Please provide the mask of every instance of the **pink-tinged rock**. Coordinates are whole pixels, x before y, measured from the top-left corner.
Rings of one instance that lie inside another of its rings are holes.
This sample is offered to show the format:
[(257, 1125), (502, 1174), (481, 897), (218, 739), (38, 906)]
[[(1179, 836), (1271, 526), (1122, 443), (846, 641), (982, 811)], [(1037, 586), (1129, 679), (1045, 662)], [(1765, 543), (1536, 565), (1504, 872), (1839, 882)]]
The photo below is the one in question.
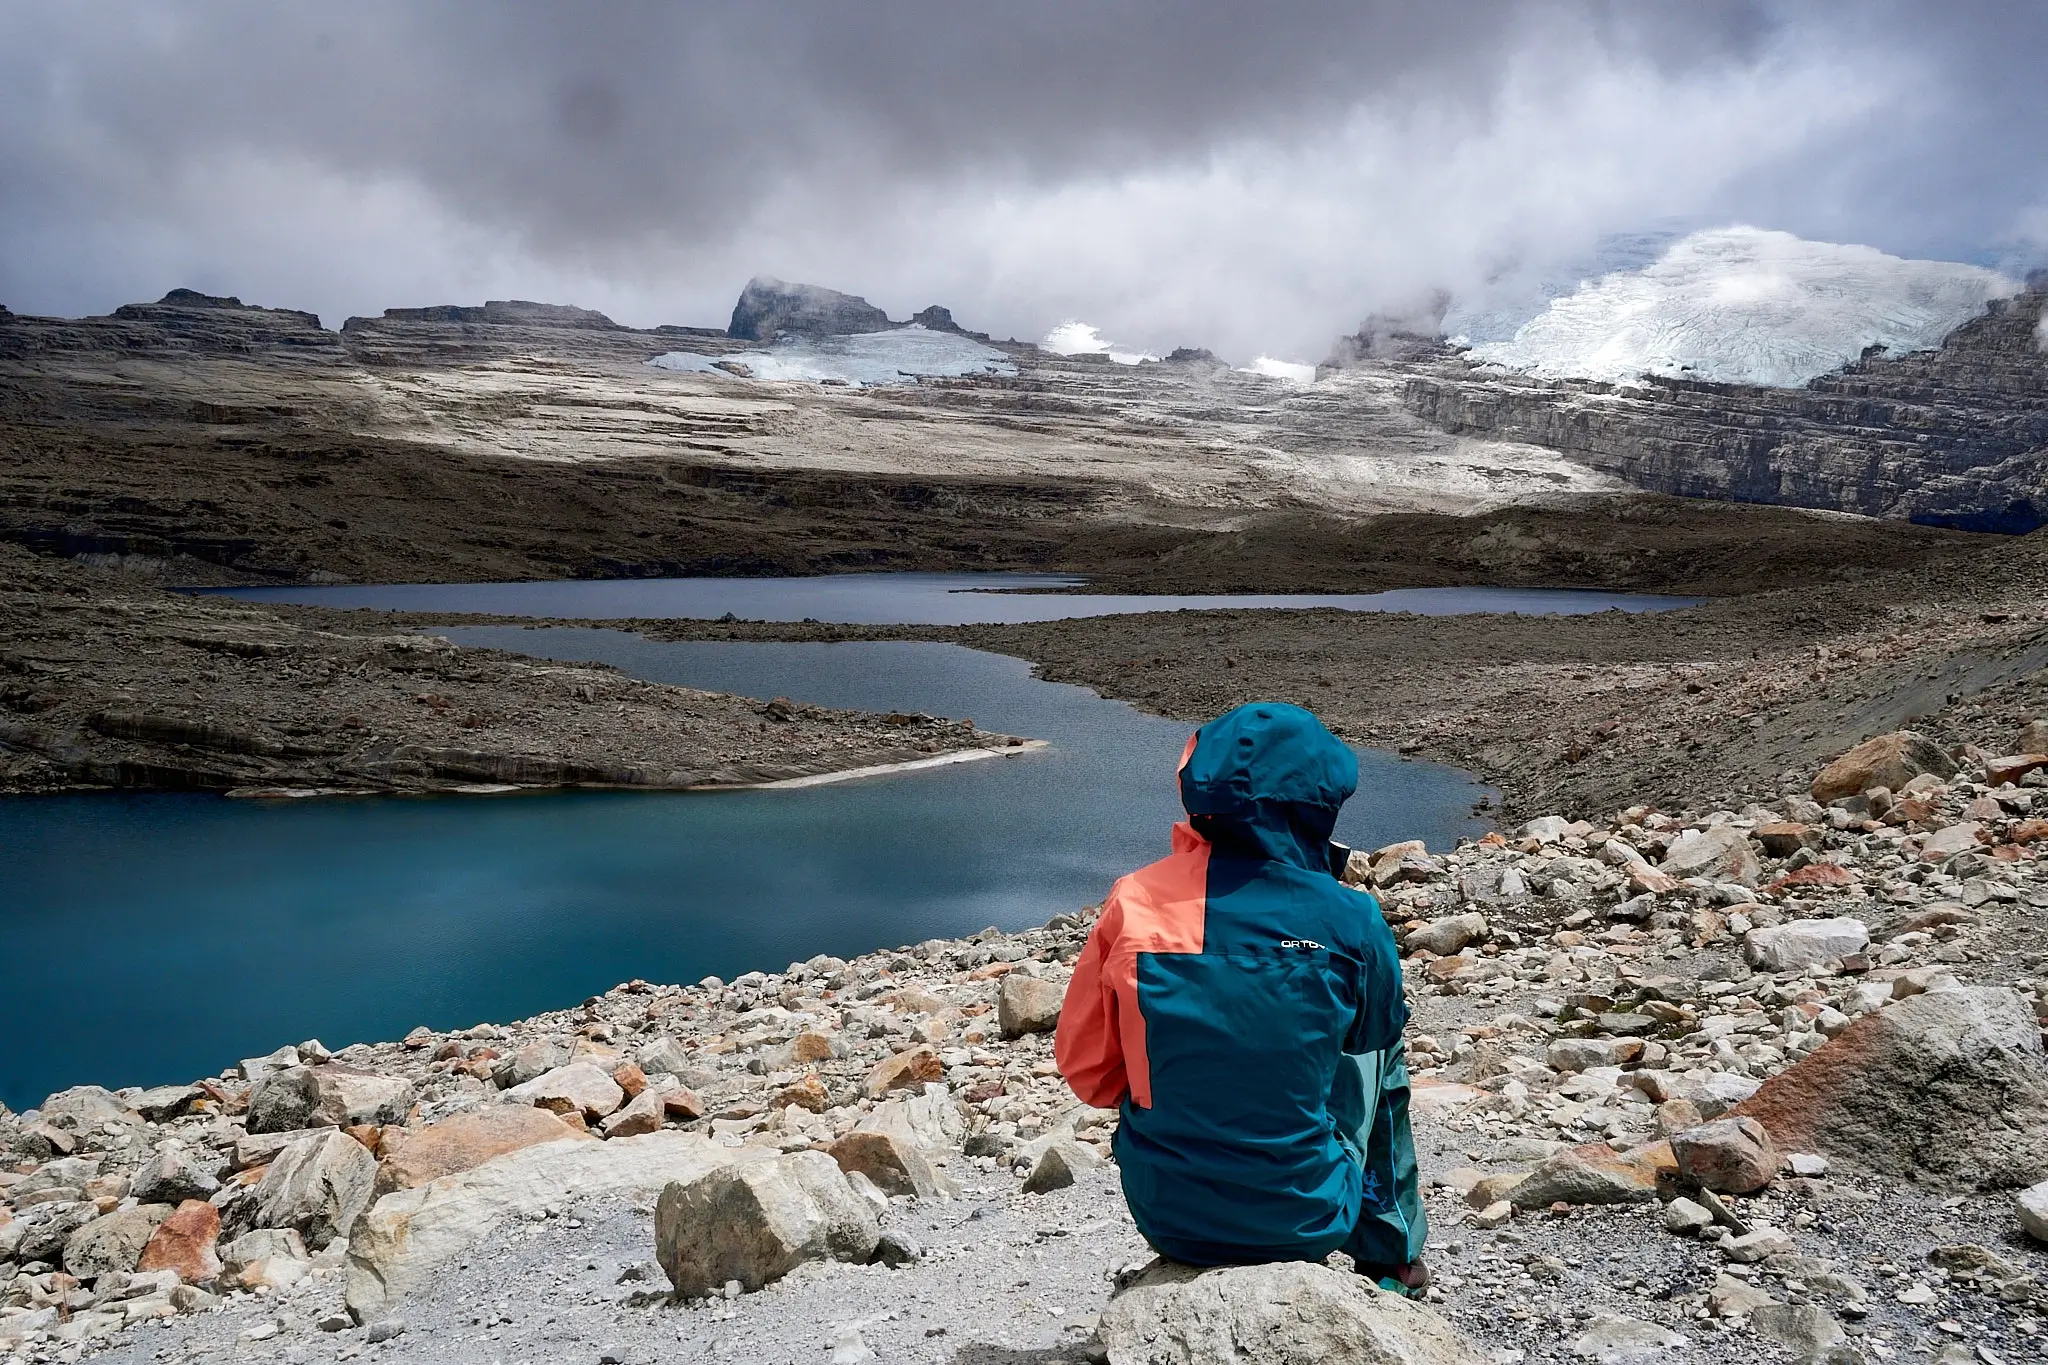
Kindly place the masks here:
[(1752, 837), (1773, 858), (1790, 857), (1802, 847), (1818, 847), (1822, 841), (1819, 831), (1804, 823), (1779, 821), (1760, 823), (1752, 831)]
[(1882, 786), (1896, 792), (1923, 772), (1945, 780), (1957, 772), (1956, 764), (1940, 746), (1926, 736), (1910, 731), (1898, 731), (1860, 743), (1822, 770), (1813, 780), (1810, 790), (1814, 800), (1825, 803)]
[(1986, 761), (1987, 782), (1994, 786), (2018, 782), (2032, 772), (2048, 766), (2048, 753), (2026, 753), (1992, 758)]
[(1773, 891), (1817, 887), (1834, 887), (1854, 885), (1857, 881), (1856, 873), (1846, 866), (1829, 862), (1814, 862), (1775, 879), (1766, 890)]
[(1780, 1160), (1766, 1128), (1754, 1118), (1738, 1117), (1717, 1120), (1683, 1130), (1672, 1137), (1671, 1143), (1680, 1175), (1709, 1190), (1740, 1195), (1754, 1194), (1769, 1184), (1779, 1170)]
[(1628, 875), (1628, 887), (1637, 894), (1666, 895), (1678, 890), (1679, 882), (1670, 875), (1644, 865), (1631, 866)]
[(418, 1130), (386, 1130), (379, 1145), (382, 1155), (373, 1189), (375, 1197), (475, 1168), (492, 1158), (539, 1143), (589, 1137), (542, 1108), (511, 1105), (499, 1105), (455, 1115)]
[(872, 1069), (865, 1083), (866, 1093), (872, 1098), (878, 1098), (894, 1090), (921, 1088), (924, 1084), (942, 1080), (945, 1073), (944, 1064), (934, 1050), (925, 1046), (919, 1046), (885, 1059)]
[(214, 1280), (222, 1270), (218, 1250), (220, 1216), (218, 1210), (203, 1200), (185, 1200), (158, 1227), (143, 1251), (136, 1267), (139, 1272), (173, 1269), (185, 1284), (202, 1284)]
[(827, 1150), (844, 1172), (864, 1174), (886, 1193), (932, 1198), (943, 1192), (941, 1178), (917, 1145), (902, 1134), (888, 1132), (856, 1130), (834, 1141)]

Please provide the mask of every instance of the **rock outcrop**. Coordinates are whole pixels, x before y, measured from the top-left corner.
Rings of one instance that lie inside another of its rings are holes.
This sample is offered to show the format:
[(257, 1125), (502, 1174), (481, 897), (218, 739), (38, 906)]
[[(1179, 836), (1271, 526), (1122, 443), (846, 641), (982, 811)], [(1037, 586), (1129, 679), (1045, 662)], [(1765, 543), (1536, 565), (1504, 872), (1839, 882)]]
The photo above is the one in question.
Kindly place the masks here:
[(779, 334), (814, 337), (881, 331), (894, 325), (882, 310), (874, 307), (862, 298), (815, 285), (789, 283), (767, 276), (756, 276), (747, 283), (735, 306), (727, 330), (730, 337), (761, 342), (773, 341)]
[[(322, 327), (319, 316), (305, 311), (245, 305), (239, 298), (214, 296), (179, 287), (155, 302), (123, 305), (107, 316), (65, 319), (16, 314), (0, 309), (0, 359), (57, 360), (99, 353), (157, 356), (202, 356), (293, 363), (338, 364), (346, 360), (339, 335)], [(217, 404), (193, 414), (201, 422), (233, 417), (233, 407)]]

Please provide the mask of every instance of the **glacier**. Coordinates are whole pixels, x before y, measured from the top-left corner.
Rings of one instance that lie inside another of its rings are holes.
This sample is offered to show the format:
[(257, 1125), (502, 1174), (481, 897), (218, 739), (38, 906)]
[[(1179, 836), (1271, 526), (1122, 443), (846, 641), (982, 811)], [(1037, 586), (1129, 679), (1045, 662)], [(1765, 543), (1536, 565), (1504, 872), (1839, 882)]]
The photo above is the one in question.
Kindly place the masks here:
[(733, 374), (719, 365), (737, 363), (754, 379), (809, 382), (835, 382), (860, 387), (917, 382), (918, 378), (992, 374), (1013, 377), (1017, 369), (1007, 354), (971, 338), (914, 324), (884, 331), (779, 341), (769, 347), (712, 357), (684, 351), (666, 353), (647, 362), (650, 366), (679, 372)]
[(1936, 348), (1952, 329), (1984, 312), (1991, 301), (2018, 293), (2022, 285), (1995, 271), (1962, 263), (1903, 259), (1871, 247), (1810, 241), (1785, 232), (1733, 226), (1690, 233), (1646, 266), (1607, 274), (1550, 303), (1505, 340), (1480, 343), (1467, 352), (1469, 360), (1555, 379), (1577, 378), (1635, 385), (1652, 376), (1774, 387), (1799, 387), (1858, 358), (1872, 345), (1893, 354)]

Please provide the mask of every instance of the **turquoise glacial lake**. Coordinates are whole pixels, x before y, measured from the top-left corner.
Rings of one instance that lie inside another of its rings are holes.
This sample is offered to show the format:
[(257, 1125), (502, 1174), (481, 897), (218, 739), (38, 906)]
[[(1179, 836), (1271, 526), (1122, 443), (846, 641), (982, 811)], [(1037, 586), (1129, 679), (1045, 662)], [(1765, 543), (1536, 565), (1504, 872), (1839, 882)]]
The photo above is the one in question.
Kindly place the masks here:
[[(838, 707), (924, 711), (1050, 742), (1021, 756), (804, 789), (692, 794), (589, 792), (458, 798), (372, 798), (264, 803), (193, 794), (105, 794), (0, 800), (0, 1101), (20, 1110), (68, 1084), (143, 1085), (191, 1080), (288, 1043), (317, 1036), (331, 1047), (561, 1009), (624, 980), (688, 981), (998, 927), (1016, 929), (1099, 900), (1114, 877), (1164, 854), (1178, 807), (1172, 769), (1189, 729), (1077, 687), (1038, 681), (1021, 660), (939, 643), (657, 643), (605, 629), (489, 627), (442, 630), (454, 640), (560, 659), (606, 661), (639, 677), (764, 698), (777, 695)], [(959, 590), (1068, 584), (1007, 575), (864, 575), (800, 580), (786, 593), (761, 580), (697, 580), (260, 590), (245, 595), (355, 605), (591, 617), (692, 614), (799, 620), (1018, 620), (1098, 611), (1119, 599)], [(1337, 837), (1363, 847), (1414, 837), (1441, 847), (1484, 828), (1470, 813), (1485, 790), (1464, 773), (1369, 750)], [(1655, 609), (1685, 600), (1448, 589), (1426, 605), (1465, 611)], [(1127, 611), (1210, 600), (1137, 598)]]

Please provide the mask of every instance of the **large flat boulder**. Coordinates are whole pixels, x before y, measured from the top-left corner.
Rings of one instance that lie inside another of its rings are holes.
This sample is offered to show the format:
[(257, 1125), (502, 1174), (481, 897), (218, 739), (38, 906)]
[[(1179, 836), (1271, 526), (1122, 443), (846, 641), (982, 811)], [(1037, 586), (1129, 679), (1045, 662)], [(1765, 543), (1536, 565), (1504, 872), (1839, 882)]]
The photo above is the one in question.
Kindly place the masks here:
[(2048, 1060), (2044, 1058), (2038, 1022), (2025, 998), (2010, 989), (1985, 987), (1932, 992), (1908, 997), (1860, 1019), (1796, 1065), (1768, 1081), (1732, 1112), (1761, 1120), (1780, 1150), (1819, 1152), (1887, 1174), (1958, 1188), (2017, 1188), (2048, 1177)]
[(1869, 943), (1869, 931), (1863, 923), (1847, 916), (1826, 919), (1800, 920), (1749, 930), (1744, 939), (1744, 955), (1751, 966), (1770, 972), (1807, 969), (1864, 952)]
[(387, 1317), (398, 1300), (430, 1283), (437, 1269), (500, 1223), (576, 1199), (656, 1193), (672, 1182), (692, 1180), (709, 1171), (734, 1162), (768, 1159), (772, 1154), (757, 1148), (726, 1149), (699, 1135), (666, 1131), (602, 1142), (572, 1139), (538, 1144), (489, 1159), (473, 1169), (388, 1194), (357, 1219), (351, 1231), (346, 1286), (347, 1307), (360, 1323)]
[(372, 1194), (376, 1197), (470, 1170), (498, 1156), (546, 1142), (595, 1139), (585, 1131), (576, 1129), (545, 1109), (502, 1104), (452, 1116), (420, 1129), (388, 1131), (380, 1148), (380, 1159)]
[(1657, 1199), (1660, 1187), (1676, 1176), (1676, 1160), (1668, 1143), (1656, 1143), (1620, 1153), (1598, 1143), (1569, 1148), (1550, 1157), (1507, 1192), (1507, 1197), (1517, 1208), (1545, 1208), (1557, 1203), (1599, 1205), (1649, 1203)]
[(1319, 1264), (1291, 1263), (1201, 1269), (1158, 1259), (1116, 1293), (1101, 1318), (1101, 1335), (1111, 1365), (1305, 1365), (1309, 1362), (1357, 1362), (1361, 1365), (1482, 1365), (1490, 1357), (1431, 1308), (1379, 1290), (1358, 1275)]

